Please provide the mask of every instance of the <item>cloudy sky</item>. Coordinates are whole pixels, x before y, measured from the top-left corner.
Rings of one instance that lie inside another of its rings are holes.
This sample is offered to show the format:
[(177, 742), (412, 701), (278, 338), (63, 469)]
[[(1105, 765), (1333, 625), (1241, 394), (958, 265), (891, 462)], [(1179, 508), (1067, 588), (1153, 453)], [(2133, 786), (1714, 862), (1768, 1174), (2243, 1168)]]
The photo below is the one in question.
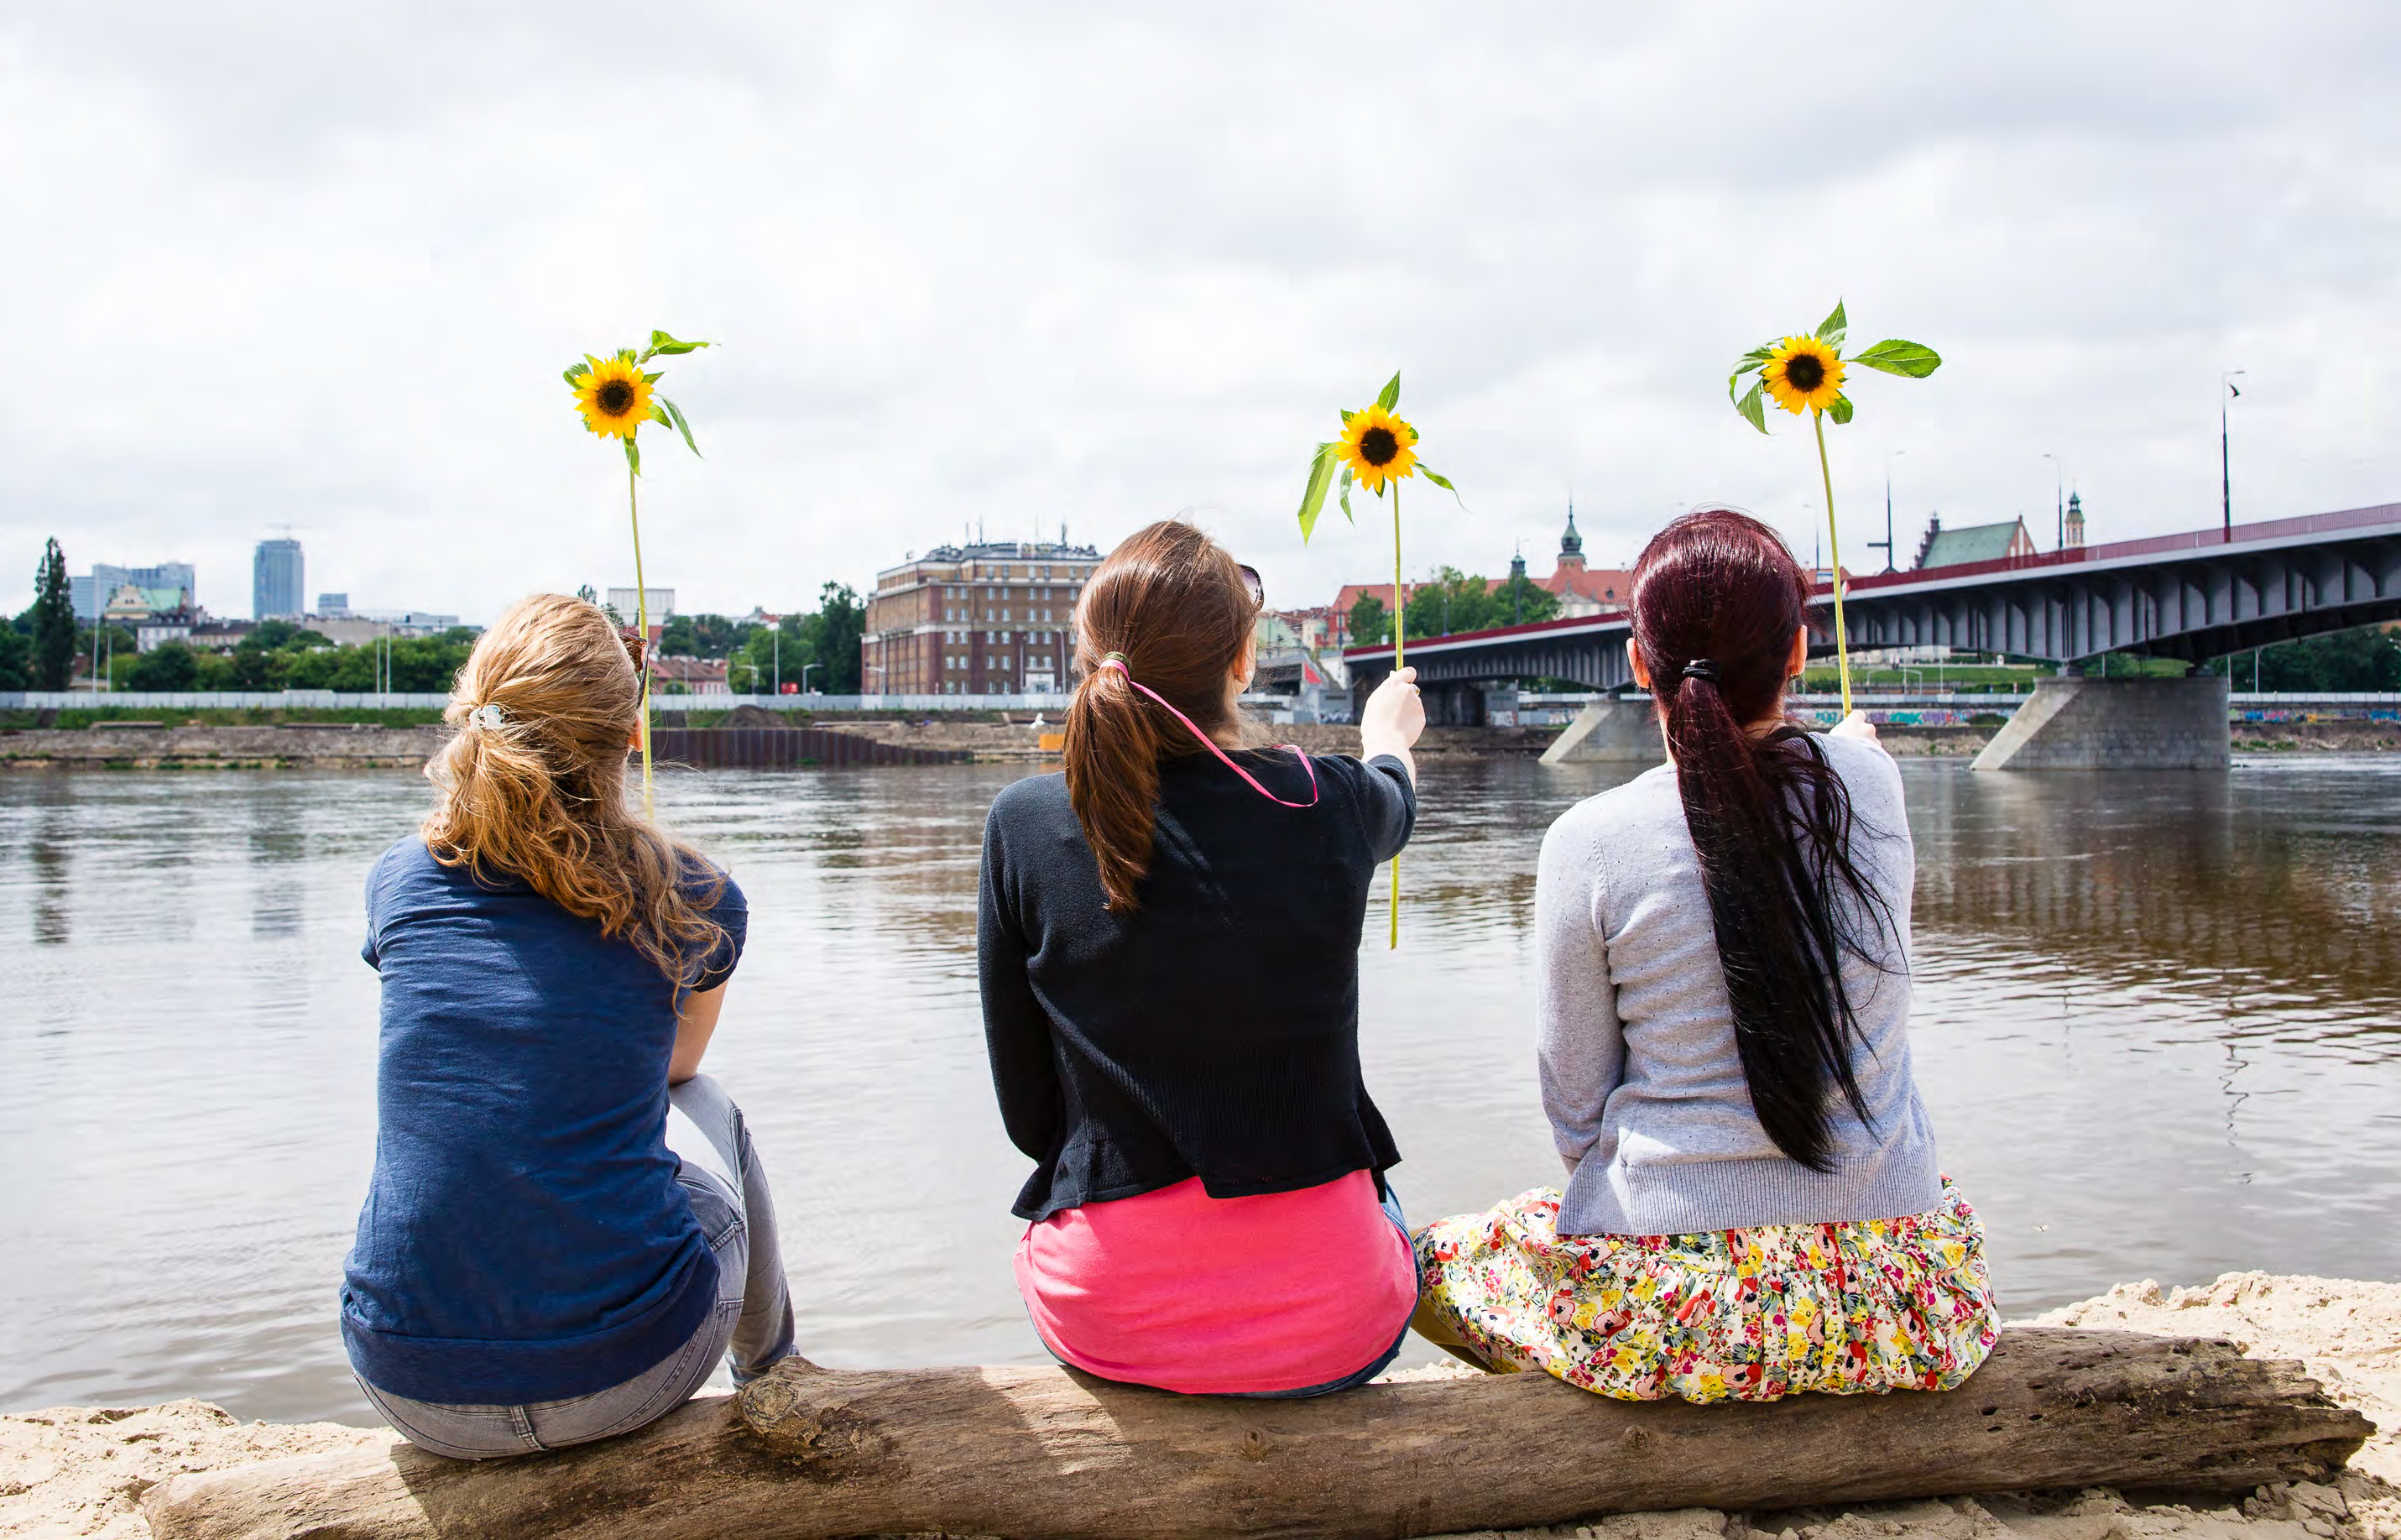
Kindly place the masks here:
[(1954, 524), (2024, 515), (2050, 544), (2056, 454), (2104, 539), (2216, 523), (2219, 373), (2247, 369), (2232, 411), (2238, 518), (2401, 501), (2401, 11), (2380, 5), (1660, 6), (1615, 21), (1590, 6), (578, 4), (323, 6), (313, 0), (12, 0), (0, 16), (0, 200), (9, 383), (0, 396), (0, 604), (22, 606), (42, 537), (59, 534), (72, 562), (192, 559), (211, 610), (247, 614), (252, 542), (288, 524), (307, 544), (309, 589), (483, 618), (525, 591), (630, 582), (620, 461), (572, 418), (559, 368), (655, 326), (723, 342), (667, 375), (707, 459), (652, 445), (643, 495), (649, 574), (691, 611), (793, 606), (962, 532), (1112, 542), (1150, 518), (1189, 511), (1262, 569), (1277, 603), (1319, 602), (1389, 561), (1389, 527), (1331, 525), (1304, 551), (1291, 516), (1309, 451), (1398, 365), (1428, 461), (1456, 479), (1472, 512), (1411, 488), (1408, 564), (1499, 572), (1518, 543), (1544, 573), (1571, 492), (1596, 561), (1624, 559), (1673, 511), (1721, 499), (1769, 515), (1808, 553), (1822, 501), (1805, 431), (1780, 416), (1763, 440), (1730, 412), (1722, 382), (1736, 354), (1848, 298), (1856, 338), (1914, 337), (1948, 360), (1928, 382), (1868, 376), (1833, 446), (1845, 542), (1877, 538), (1889, 466), (1907, 552), (1930, 508)]

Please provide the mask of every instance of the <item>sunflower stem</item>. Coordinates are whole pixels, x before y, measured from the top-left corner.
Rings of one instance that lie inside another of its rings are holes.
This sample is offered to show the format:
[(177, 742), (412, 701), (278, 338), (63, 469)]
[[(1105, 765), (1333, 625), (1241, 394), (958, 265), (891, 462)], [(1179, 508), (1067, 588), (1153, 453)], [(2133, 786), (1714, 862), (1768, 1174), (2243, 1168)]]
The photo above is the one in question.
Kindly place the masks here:
[(642, 640), (642, 659), (639, 708), (639, 741), (642, 763), (642, 784), (644, 818), (654, 819), (651, 721), (651, 666), (647, 617), (647, 589), (640, 549), (638, 505), (638, 474), (629, 460), (628, 468), (629, 519), (631, 523), (637, 582), (638, 631)]
[[(1405, 667), (1406, 600), (1402, 584), (1402, 566), (1399, 480), (1395, 478), (1391, 484), (1393, 517), (1395, 574), (1394, 599), (1395, 675)], [(1391, 862), (1388, 950), (1397, 950), (1401, 904), (1400, 857), (1396, 851)]]
[(1823, 432), (1823, 413), (1813, 406), (1811, 416), (1819, 457), (1829, 523), (1829, 544), (1832, 566), (1832, 589), (1842, 712), (1846, 720), (1853, 708), (1847, 662), (1847, 642), (1845, 612), (1845, 583), (1831, 482), (1831, 474)]

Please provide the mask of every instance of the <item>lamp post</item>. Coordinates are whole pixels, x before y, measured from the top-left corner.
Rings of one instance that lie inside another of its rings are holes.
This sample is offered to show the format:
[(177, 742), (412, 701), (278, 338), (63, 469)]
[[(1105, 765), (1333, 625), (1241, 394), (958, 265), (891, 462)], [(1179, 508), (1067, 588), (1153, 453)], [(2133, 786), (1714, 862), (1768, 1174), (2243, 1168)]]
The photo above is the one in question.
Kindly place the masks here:
[(808, 677), (811, 671), (824, 667), (823, 664), (812, 662), (803, 666), (801, 685), (803, 694), (808, 693)]
[(2045, 452), (2042, 457), (2053, 462), (2055, 474), (2055, 502), (2057, 528), (2055, 549), (2065, 549), (2064, 479), (2064, 464), (2054, 453)]
[(781, 622), (779, 617), (771, 633), (771, 648), (773, 655), (773, 693), (780, 697), (780, 642)]
[(2228, 410), (2230, 400), (2239, 397), (2240, 390), (2231, 382), (2248, 371), (2235, 370), (2223, 373), (2221, 378), (2221, 458), (2223, 541), (2230, 544), (2231, 540), (2230, 480), (2230, 450)]
[(1906, 454), (1905, 449), (1887, 450), (1886, 497), (1886, 531), (1884, 542), (1867, 542), (1869, 548), (1881, 548), (1886, 551), (1887, 563), (1885, 571), (1888, 573), (1896, 571), (1892, 487), (1892, 459)]

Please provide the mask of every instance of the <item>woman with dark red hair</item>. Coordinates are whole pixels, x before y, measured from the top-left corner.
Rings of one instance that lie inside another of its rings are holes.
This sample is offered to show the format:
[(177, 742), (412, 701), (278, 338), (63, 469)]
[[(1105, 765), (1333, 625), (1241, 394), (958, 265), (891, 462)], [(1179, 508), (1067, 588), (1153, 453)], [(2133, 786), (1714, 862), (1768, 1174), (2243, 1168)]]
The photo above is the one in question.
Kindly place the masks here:
[(1569, 1178), (1480, 1213), (1438, 1220), (1415, 1237), (1425, 1290), (1418, 1330), (1495, 1371), (1543, 1370), (1579, 1387), (1623, 1399), (1771, 1399), (1791, 1393), (1952, 1388), (1975, 1371), (1996, 1337), (1996, 1318), (1978, 1220), (1938, 1167), (1933, 1132), (1913, 1079), (1908, 1034), (1913, 851), (1898, 770), (1858, 714), (1828, 735), (1812, 734), (1785, 714), (1784, 693), (1807, 658), (1809, 581), (1775, 532), (1745, 514), (1713, 509), (1682, 516), (1649, 543), (1633, 574), (1631, 670), (1658, 704), (1670, 763), (1570, 809), (1544, 839), (1537, 887), (1539, 1066), (1543, 1096)]

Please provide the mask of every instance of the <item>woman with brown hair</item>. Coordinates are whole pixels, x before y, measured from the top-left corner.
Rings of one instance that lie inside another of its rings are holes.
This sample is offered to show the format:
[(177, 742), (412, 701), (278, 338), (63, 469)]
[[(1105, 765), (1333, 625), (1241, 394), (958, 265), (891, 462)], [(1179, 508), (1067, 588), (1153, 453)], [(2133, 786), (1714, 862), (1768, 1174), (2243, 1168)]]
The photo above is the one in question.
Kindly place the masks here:
[(1669, 763), (1570, 808), (1548, 831), (1537, 873), (1536, 922), (1539, 1081), (1567, 1181), (1426, 1227), (1417, 1244), (1427, 1285), (1421, 1331), (1499, 1371), (1538, 1370), (1612, 1398), (1710, 1401), (1956, 1386), (1976, 1369), (1996, 1339), (1996, 1313), (1976, 1216), (1939, 1169), (1933, 1129), (1914, 1080), (1908, 1035), (1913, 851), (1899, 771), (1859, 715), (1821, 736), (1787, 716), (1784, 693), (1807, 658), (1810, 581), (1775, 532), (1745, 514), (1716, 508), (1681, 516), (1649, 543), (1633, 572), (1631, 671), (1659, 705)]
[(1061, 1360), (1104, 1378), (1187, 1393), (1294, 1396), (1338, 1391), (1374, 1376), (1396, 1354), (1417, 1299), (1416, 1268), (1383, 1173), (1400, 1158), (1362, 1081), (1357, 1042), (1357, 947), (1373, 869), (1406, 845), (1416, 817), (1410, 749), (1424, 723), (1410, 669), (1384, 681), (1362, 713), (1362, 759), (1245, 749), (1237, 699), (1249, 681), (1261, 598), (1255, 575), (1188, 524), (1155, 523), (1121, 543), (1091, 575), (1077, 614), (1077, 691), (1065, 721), (1064, 774), (1020, 780), (995, 801), (984, 839), (979, 931), (982, 1002), (995, 1081), (1008, 1136), (1036, 1165), (1014, 1208), (1029, 1223), (1014, 1260), (1021, 1294), (1043, 1341)]
[(624, 760), (640, 731), (639, 639), (622, 638), (600, 610), (581, 599), (542, 595), (512, 607), (475, 644), (445, 716), (457, 732), (426, 769), (438, 801), (420, 830), (388, 848), (368, 878), (366, 961), (381, 973), (377, 1158), (341, 1295), (344, 1341), (361, 1385), (387, 1422), (429, 1452), (473, 1459), (537, 1451), (631, 1431), (688, 1400), (731, 1348), (737, 1381), (761, 1373), (791, 1350), (792, 1321), (765, 1178), (738, 1109), (713, 1079), (697, 1074), (747, 935), (743, 896), (721, 869), (627, 809)]

